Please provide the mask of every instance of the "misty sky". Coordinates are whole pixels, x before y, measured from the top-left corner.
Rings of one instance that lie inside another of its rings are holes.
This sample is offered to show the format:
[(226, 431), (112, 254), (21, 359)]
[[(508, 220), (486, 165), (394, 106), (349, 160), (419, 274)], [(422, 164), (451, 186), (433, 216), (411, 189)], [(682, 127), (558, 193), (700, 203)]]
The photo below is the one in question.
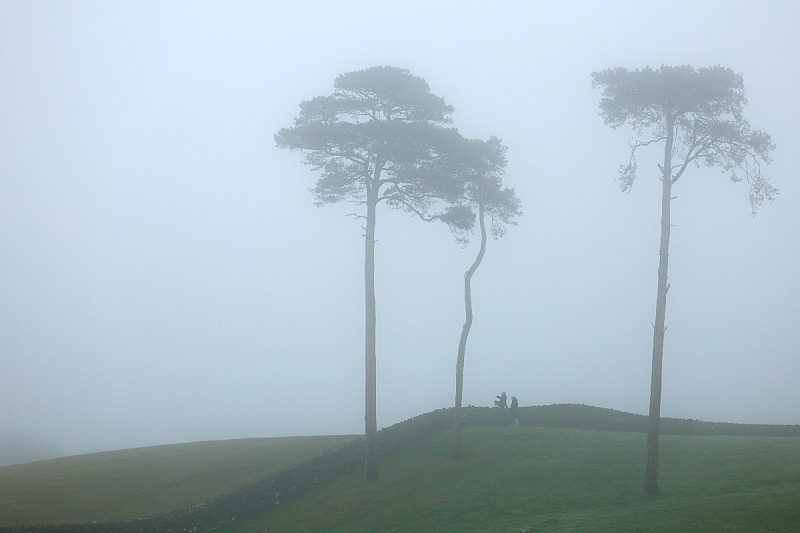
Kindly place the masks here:
[[(467, 137), (499, 136), (509, 148), (505, 184), (516, 189), (525, 213), (502, 240), (492, 241), (472, 284), (475, 319), (466, 354), (464, 404), (488, 405), (502, 389), (525, 404), (581, 403), (645, 414), (648, 408), (660, 212), (657, 147), (639, 157), (639, 178), (628, 195), (615, 182), (619, 165), (627, 162), (632, 130), (607, 128), (599, 115), (600, 90), (592, 90), (590, 73), (614, 66), (721, 65), (742, 74), (749, 99), (746, 116), (754, 128), (768, 132), (777, 146), (767, 173), (781, 194), (752, 217), (744, 183), (733, 184), (717, 169), (691, 168), (674, 190), (662, 415), (717, 421), (800, 424), (800, 64), (800, 5), (794, 2), (285, 2), (40, 2), (0, 1), (0, 424), (0, 438), (25, 438), (53, 444), (66, 454), (198, 440), (363, 432), (363, 233), (352, 203), (316, 208), (309, 190), (317, 179), (298, 154), (276, 149), (273, 135), (293, 122), (301, 101), (331, 93), (336, 75), (377, 65), (408, 68), (455, 108), (454, 125)], [(453, 404), (456, 350), (463, 319), (463, 275), (477, 252), (477, 238), (462, 250), (444, 225), (429, 224), (381, 206), (377, 221), (378, 427)]]

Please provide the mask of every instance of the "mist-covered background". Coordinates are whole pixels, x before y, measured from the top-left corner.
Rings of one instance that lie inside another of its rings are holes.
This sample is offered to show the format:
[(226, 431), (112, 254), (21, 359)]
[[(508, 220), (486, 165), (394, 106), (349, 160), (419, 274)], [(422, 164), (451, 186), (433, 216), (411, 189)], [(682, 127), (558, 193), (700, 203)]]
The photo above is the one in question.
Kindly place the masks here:
[[(750, 103), (745, 113), (754, 128), (768, 132), (777, 146), (768, 174), (781, 194), (752, 217), (744, 183), (733, 184), (716, 169), (691, 168), (674, 191), (662, 415), (715, 421), (800, 424), (800, 129), (800, 6), (792, 2), (302, 2), (0, 2), (0, 12), (0, 447), (46, 456), (200, 440), (363, 432), (363, 232), (352, 204), (316, 208), (309, 190), (317, 179), (299, 155), (276, 149), (273, 135), (293, 122), (301, 101), (331, 93), (336, 75), (381, 64), (410, 69), (455, 108), (454, 125), (467, 137), (499, 136), (509, 148), (505, 184), (516, 189), (525, 213), (502, 240), (492, 241), (472, 284), (475, 319), (466, 355), (464, 404), (487, 405), (503, 390), (524, 404), (581, 403), (639, 413), (647, 413), (660, 215), (659, 148), (641, 154), (639, 179), (626, 195), (615, 181), (634, 132), (604, 126), (589, 74), (613, 66), (722, 65), (742, 74)], [(443, 225), (432, 225), (380, 206), (377, 225), (378, 427), (453, 403), (456, 349), (463, 321), (463, 275), (477, 252), (477, 238), (462, 250)]]

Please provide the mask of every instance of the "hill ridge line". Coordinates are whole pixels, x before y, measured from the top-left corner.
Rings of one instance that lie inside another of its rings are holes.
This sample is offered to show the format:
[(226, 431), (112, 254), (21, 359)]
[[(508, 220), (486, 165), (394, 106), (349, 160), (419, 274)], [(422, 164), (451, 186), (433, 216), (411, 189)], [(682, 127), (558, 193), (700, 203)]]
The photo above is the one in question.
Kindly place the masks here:
[[(315, 487), (331, 481), (361, 465), (364, 457), (364, 439), (362, 437), (285, 468), (257, 482), (192, 506), (167, 513), (119, 522), (0, 527), (0, 533), (28, 533), (51, 532), (76, 533), (100, 533), (189, 532), (212, 531), (226, 524), (244, 519), (303, 495)], [(519, 423), (524, 426), (575, 428), (604, 431), (647, 432), (647, 416), (580, 404), (553, 404), (542, 406), (519, 407)], [(799, 437), (800, 425), (748, 424), (709, 422), (687, 419), (661, 418), (662, 435)], [(393, 452), (426, 435), (451, 428), (453, 424), (453, 407), (424, 413), (381, 429), (378, 434), (378, 453), (384, 455)], [(510, 421), (509, 409), (469, 406), (461, 409), (464, 423), (471, 426), (507, 426)]]

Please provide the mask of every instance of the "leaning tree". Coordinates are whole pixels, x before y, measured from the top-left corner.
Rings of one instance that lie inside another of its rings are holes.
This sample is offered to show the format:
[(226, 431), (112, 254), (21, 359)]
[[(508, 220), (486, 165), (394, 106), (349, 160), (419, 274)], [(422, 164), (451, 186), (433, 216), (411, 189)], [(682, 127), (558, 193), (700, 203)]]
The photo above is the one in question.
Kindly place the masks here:
[[(442, 201), (451, 202), (462, 190), (449, 173), (438, 172), (436, 162), (445, 146), (450, 146), (459, 134), (449, 126), (453, 110), (443, 99), (431, 93), (428, 83), (406, 70), (384, 65), (341, 75), (335, 79), (333, 95), (316, 97), (300, 104), (300, 113), (291, 128), (281, 129), (275, 136), (277, 147), (302, 152), (306, 163), (321, 175), (312, 191), (318, 206), (348, 200), (363, 206), (364, 211), (356, 216), (364, 220), (365, 238), (365, 477), (367, 481), (377, 479), (376, 352), (375, 251), (376, 214), (379, 203), (423, 215)], [(458, 211), (449, 214), (457, 226)]]
[(766, 133), (752, 129), (743, 116), (743, 108), (747, 102), (741, 75), (720, 66), (696, 69), (687, 66), (662, 66), (656, 70), (647, 68), (630, 71), (620, 67), (592, 73), (593, 87), (603, 89), (600, 105), (601, 114), (606, 124), (615, 129), (627, 123), (635, 130), (636, 138), (632, 140), (629, 163), (620, 166), (620, 186), (623, 192), (629, 192), (637, 175), (637, 150), (650, 145), (663, 145), (663, 161), (658, 165), (662, 182), (660, 243), (657, 294), (653, 341), (651, 385), (645, 481), (645, 493), (652, 496), (658, 494), (658, 444), (661, 398), (662, 364), (665, 327), (666, 296), (669, 288), (667, 272), (670, 231), (670, 209), (673, 187), (691, 165), (721, 168), (733, 182), (746, 181), (749, 187), (748, 196), (752, 212), (766, 200), (771, 202), (778, 191), (762, 173), (762, 164), (770, 164), (770, 153), (775, 147)]
[[(513, 189), (503, 188), (502, 179), (507, 162), (506, 155), (507, 149), (497, 137), (491, 137), (488, 142), (477, 139), (458, 139), (456, 148), (442, 158), (464, 189), (456, 204), (448, 209), (440, 218), (449, 224), (458, 241), (467, 244), (469, 234), (474, 227), (474, 222), (477, 218), (481, 239), (479, 250), (475, 259), (464, 275), (464, 290), (465, 320), (459, 340), (456, 365), (454, 423), (454, 441), (453, 458), (460, 459), (462, 455), (462, 424), (461, 415), (464, 368), (467, 340), (473, 321), (473, 313), (471, 293), (471, 280), (482, 261), (486, 251), (487, 240), (486, 215), (490, 218), (492, 236), (496, 239), (505, 234), (505, 224), (516, 225), (515, 218), (521, 214), (521, 204)], [(472, 216), (463, 216), (464, 209)]]

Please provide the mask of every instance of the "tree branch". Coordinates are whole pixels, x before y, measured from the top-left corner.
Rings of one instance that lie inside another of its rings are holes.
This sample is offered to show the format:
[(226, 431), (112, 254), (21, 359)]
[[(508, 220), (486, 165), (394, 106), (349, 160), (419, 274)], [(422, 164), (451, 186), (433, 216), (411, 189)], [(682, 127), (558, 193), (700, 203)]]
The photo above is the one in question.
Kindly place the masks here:
[(392, 202), (396, 202), (404, 206), (408, 210), (415, 214), (424, 221), (429, 222), (439, 219), (441, 215), (427, 216), (420, 211), (408, 202), (403, 199), (399, 197), (389, 196), (382, 196), (378, 198), (378, 202), (384, 200)]
[(673, 184), (681, 177), (688, 166), (690, 162), (698, 158), (702, 152), (702, 150), (698, 150), (693, 156), (692, 152), (697, 146), (697, 141), (695, 136), (692, 143), (688, 149), (687, 154), (684, 159), (683, 163), (677, 173), (672, 177), (671, 182)]

